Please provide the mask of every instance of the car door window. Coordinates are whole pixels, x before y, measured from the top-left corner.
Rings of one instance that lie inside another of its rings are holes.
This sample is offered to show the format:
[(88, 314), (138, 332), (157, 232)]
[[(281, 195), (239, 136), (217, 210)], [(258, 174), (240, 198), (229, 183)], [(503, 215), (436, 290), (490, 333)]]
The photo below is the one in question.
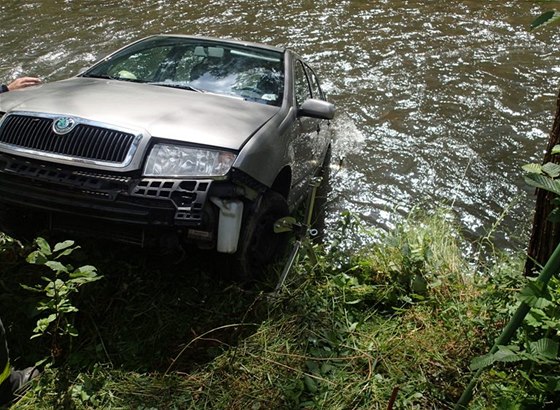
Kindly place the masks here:
[(296, 61), (295, 70), (295, 85), (296, 103), (298, 107), (307, 99), (311, 98), (311, 93), (307, 76), (304, 67), (300, 61)]
[(325, 100), (325, 97), (320, 86), (318, 78), (310, 67), (306, 66), (306, 70), (309, 76), (311, 84), (312, 92), (312, 98), (318, 99)]

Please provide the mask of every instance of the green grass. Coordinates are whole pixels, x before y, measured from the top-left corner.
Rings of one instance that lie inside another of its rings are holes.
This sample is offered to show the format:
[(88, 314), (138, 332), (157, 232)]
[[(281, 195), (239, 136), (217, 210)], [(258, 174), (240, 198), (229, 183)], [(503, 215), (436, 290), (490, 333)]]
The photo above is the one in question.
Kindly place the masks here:
[[(472, 266), (464, 259), (461, 239), (448, 214), (441, 212), (431, 215), (415, 215), (371, 244), (351, 254), (337, 250), (345, 247), (317, 247), (319, 263), (311, 267), (308, 260), (300, 261), (281, 295), (269, 297), (264, 288), (242, 288), (225, 276), (222, 267), (206, 253), (191, 255), (180, 265), (162, 264), (164, 258), (113, 245), (83, 244), (83, 252), (73, 255), (74, 264), (94, 264), (105, 278), (83, 287), (74, 303), (81, 308), (74, 321), (80, 333), (62, 365), (45, 369), (41, 377), (24, 398), (14, 405), (15, 409), (58, 408), (217, 409), (386, 409), (394, 397), (393, 409), (450, 409), (462, 392), (471, 374), (468, 368), (471, 359), (484, 353), (508, 316), (507, 306), (516, 290), (518, 263), (499, 262), (493, 265), (503, 282), (488, 280), (490, 272), (474, 275)], [(37, 269), (22, 260), (28, 252), (6, 238), (0, 255), (3, 319), (7, 325), (15, 364), (21, 368), (49, 355), (49, 341), (29, 340), (37, 317), (32, 296), (18, 285), (37, 282)], [(480, 408), (492, 402), (493, 389), (505, 380), (487, 377), (475, 404)], [(354, 226), (346, 223), (332, 240), (341, 243)]]

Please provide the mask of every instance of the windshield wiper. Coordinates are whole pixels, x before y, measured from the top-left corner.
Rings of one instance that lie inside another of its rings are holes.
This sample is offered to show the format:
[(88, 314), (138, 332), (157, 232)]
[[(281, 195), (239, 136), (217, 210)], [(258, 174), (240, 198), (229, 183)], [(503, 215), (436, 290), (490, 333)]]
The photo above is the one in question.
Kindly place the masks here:
[(140, 83), (138, 82), (143, 82), (135, 78), (130, 78), (118, 76), (113, 76), (106, 74), (90, 74), (86, 75), (82, 75), (82, 77), (90, 78), (103, 79), (107, 79), (120, 81), (135, 82)]
[(192, 86), (192, 85), (185, 83), (180, 83), (166, 82), (162, 81), (164, 82), (149, 82), (146, 84), (152, 85), (168, 87), (173, 88), (182, 89), (196, 92), (205, 93), (206, 91), (207, 90), (200, 89)]
[(110, 79), (114, 80), (119, 79), (106, 74), (83, 74), (82, 77), (89, 78), (106, 79)]

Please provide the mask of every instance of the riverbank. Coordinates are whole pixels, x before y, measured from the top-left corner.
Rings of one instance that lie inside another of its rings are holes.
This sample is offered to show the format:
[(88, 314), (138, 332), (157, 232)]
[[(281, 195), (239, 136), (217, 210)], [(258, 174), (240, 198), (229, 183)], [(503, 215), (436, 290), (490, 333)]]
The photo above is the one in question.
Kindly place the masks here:
[[(487, 352), (515, 306), (515, 295), (522, 286), (522, 256), (492, 254), (491, 259), (465, 260), (462, 240), (449, 213), (442, 211), (433, 215), (415, 215), (372, 243), (350, 255), (344, 240), (365, 229), (348, 214), (332, 236), (335, 246), (317, 249), (320, 261), (313, 266), (304, 258), (281, 294), (273, 298), (258, 289), (244, 289), (210, 271), (219, 269), (204, 256), (176, 266), (162, 267), (160, 259), (144, 255), (133, 258), (122, 249), (86, 247), (70, 255), (74, 265), (94, 263), (105, 278), (84, 287), (74, 300), (80, 310), (74, 323), (80, 333), (56, 367), (47, 368), (29, 393), (13, 409), (70, 408), (315, 409), (386, 409), (393, 403), (394, 408), (451, 408), (470, 379), (470, 360)], [(21, 259), (28, 252), (6, 239), (0, 256), (4, 304), (15, 308), (6, 313), (15, 365), (20, 367), (49, 356), (50, 342), (48, 336), (29, 341), (37, 317), (35, 296), (17, 285), (37, 281), (37, 269)], [(552, 399), (542, 393), (521, 359), (514, 365), (501, 365), (486, 373), (474, 397), (472, 408), (492, 408), (523, 403), (537, 405)]]

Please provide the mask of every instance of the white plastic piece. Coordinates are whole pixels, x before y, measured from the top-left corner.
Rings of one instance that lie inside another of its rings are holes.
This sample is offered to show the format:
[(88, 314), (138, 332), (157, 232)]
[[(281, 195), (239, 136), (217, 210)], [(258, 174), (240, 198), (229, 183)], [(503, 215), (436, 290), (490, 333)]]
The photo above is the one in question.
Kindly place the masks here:
[(220, 210), (218, 227), (217, 248), (218, 252), (231, 254), (235, 253), (237, 249), (243, 213), (243, 202), (240, 200), (226, 200), (215, 197), (211, 197), (210, 199)]

